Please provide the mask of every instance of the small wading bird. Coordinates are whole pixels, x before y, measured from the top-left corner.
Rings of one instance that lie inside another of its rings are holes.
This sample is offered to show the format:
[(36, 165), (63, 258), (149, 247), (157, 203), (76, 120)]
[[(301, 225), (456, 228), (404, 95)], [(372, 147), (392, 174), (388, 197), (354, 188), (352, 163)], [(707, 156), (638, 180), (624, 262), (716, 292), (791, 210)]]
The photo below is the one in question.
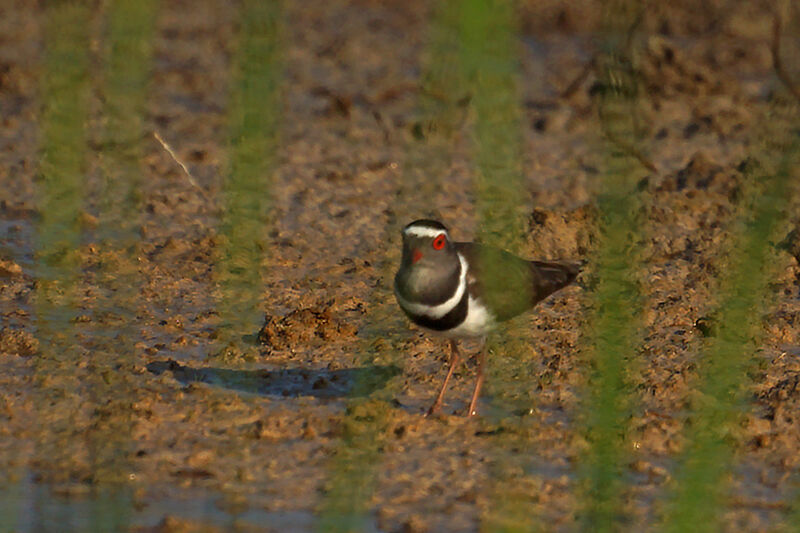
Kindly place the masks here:
[[(394, 292), (398, 303), (410, 320), (419, 326), (448, 338), (451, 352), (448, 372), (428, 415), (434, 414), (440, 410), (447, 385), (460, 360), (457, 340), (465, 338), (485, 338), (497, 322), (507, 320), (531, 308), (546, 297), (571, 283), (579, 272), (579, 263), (563, 261), (529, 261), (502, 250), (477, 243), (451, 241), (447, 228), (442, 223), (432, 220), (417, 220), (407, 225), (402, 232), (403, 244), (402, 261), (394, 282)], [(467, 414), (471, 416), (476, 415), (476, 407), (484, 377), (485, 345), (479, 352), (476, 384)]]

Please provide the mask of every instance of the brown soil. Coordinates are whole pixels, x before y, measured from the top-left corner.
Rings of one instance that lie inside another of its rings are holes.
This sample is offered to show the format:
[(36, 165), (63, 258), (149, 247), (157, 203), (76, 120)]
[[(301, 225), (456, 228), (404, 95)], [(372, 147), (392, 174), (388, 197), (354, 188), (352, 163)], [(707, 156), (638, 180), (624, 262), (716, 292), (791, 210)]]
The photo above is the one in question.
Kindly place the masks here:
[[(158, 20), (153, 80), (148, 98), (148, 125), (176, 149), (205, 193), (201, 194), (155, 141), (146, 147), (139, 270), (142, 280), (131, 360), (117, 361), (110, 342), (79, 336), (74, 353), (94, 355), (51, 375), (41, 375), (33, 313), (37, 166), (41, 16), (38, 2), (16, 1), (0, 9), (0, 395), (0, 468), (9, 487), (30, 482), (55, 489), (52, 499), (75, 506), (108, 485), (130, 487), (140, 531), (247, 530), (311, 530), (326, 498), (350, 398), (392, 391), (373, 493), (368, 499), (370, 527), (384, 531), (475, 531), (509, 497), (557, 531), (575, 528), (578, 509), (576, 466), (587, 445), (581, 433), (581, 398), (586, 362), (579, 351), (586, 296), (580, 287), (568, 288), (511, 324), (528, 339), (510, 344), (522, 354), (512, 373), (495, 352), (480, 419), (462, 419), (474, 377), (473, 363), (456, 373), (442, 418), (422, 417), (446, 369), (445, 345), (407, 326), (392, 300), (386, 258), (396, 257), (400, 225), (427, 213), (396, 195), (411, 151), (428, 14), (423, 2), (298, 2), (286, 6), (286, 93), (263, 291), (266, 320), (251, 330), (259, 342), (255, 360), (226, 364), (214, 359), (216, 311), (213, 260), (226, 150), (225, 117), (235, 16), (225, 1), (164, 2)], [(657, 172), (641, 169), (647, 237), (642, 246), (645, 311), (634, 417), (630, 420), (626, 504), (634, 531), (656, 522), (673, 477), (702, 353), (703, 330), (694, 326), (714, 309), (715, 278), (726, 267), (722, 255), (736, 215), (743, 170), (759, 147), (754, 137), (772, 92), (781, 90), (769, 53), (769, 12), (744, 2), (731, 10), (658, 9), (644, 23), (641, 64), (645, 93), (642, 143)], [(576, 3), (533, 2), (522, 11), (525, 183), (532, 197), (525, 255), (543, 258), (589, 257), (595, 242), (595, 187), (604, 162), (590, 76), (566, 99), (557, 96), (584, 69), (601, 16), (589, 1)], [(763, 323), (766, 337), (750, 379), (751, 401), (737, 436), (731, 503), (724, 516), (727, 530), (760, 531), (785, 526), (800, 454), (800, 306), (797, 232), (787, 226), (771, 305)], [(460, 136), (431, 203), (458, 239), (471, 239), (475, 228), (470, 154)], [(123, 428), (123, 480), (99, 475), (86, 443), (100, 450), (114, 428)], [(98, 292), (90, 265), (125, 259), (108, 257), (89, 243), (80, 250), (86, 270), (80, 306), (89, 310)], [(92, 331), (121, 327), (113, 317), (85, 312), (74, 325)], [(112, 401), (85, 384), (105, 379), (96, 368), (109, 369), (121, 385)], [(88, 200), (84, 227), (91, 229), (92, 203)]]

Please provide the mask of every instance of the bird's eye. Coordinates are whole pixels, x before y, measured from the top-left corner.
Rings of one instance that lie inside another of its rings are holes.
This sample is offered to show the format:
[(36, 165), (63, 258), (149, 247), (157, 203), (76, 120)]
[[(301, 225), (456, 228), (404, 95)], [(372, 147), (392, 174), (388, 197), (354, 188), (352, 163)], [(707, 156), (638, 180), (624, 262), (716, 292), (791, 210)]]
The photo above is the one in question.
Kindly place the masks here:
[(444, 234), (439, 234), (433, 241), (432, 245), (435, 250), (440, 250), (444, 247), (446, 242), (446, 238)]

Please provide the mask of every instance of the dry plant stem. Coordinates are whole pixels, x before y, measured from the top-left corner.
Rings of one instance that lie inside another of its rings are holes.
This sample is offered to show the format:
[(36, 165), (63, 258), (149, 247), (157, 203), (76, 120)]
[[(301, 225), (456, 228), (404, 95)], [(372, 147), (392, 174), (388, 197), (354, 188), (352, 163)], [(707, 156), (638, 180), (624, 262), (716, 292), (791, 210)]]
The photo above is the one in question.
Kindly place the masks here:
[(638, 148), (620, 138), (610, 130), (607, 125), (607, 122), (603, 116), (601, 109), (600, 123), (604, 134), (609, 141), (626, 154), (634, 158), (643, 166), (652, 172), (658, 173), (658, 170), (654, 163), (647, 158)]
[(780, 49), (780, 41), (782, 29), (782, 21), (779, 13), (776, 13), (773, 22), (773, 26), (772, 39), (770, 48), (773, 61), (773, 66), (776, 74), (779, 79), (799, 102), (800, 100), (800, 89), (793, 81), (786, 70), (781, 58)]
[(448, 372), (439, 392), (436, 399), (427, 412), (427, 416), (433, 415), (440, 411), (447, 386), (451, 377), (460, 361), (460, 356), (456, 341), (452, 340), (450, 342), (451, 353)]
[(172, 148), (161, 136), (158, 132), (153, 132), (153, 136), (170, 156), (181, 168), (190, 184), (195, 188), (200, 191), (203, 196), (206, 197), (205, 191), (195, 180), (189, 171), (187, 166), (177, 156)]
[(596, 53), (584, 66), (579, 74), (568, 85), (559, 95), (559, 99), (569, 99), (580, 88), (589, 76), (595, 69), (596, 63)]
[(467, 411), (467, 416), (474, 416), (478, 414), (478, 399), (481, 394), (481, 388), (483, 385), (484, 376), (483, 367), (486, 366), (486, 346), (484, 345), (478, 353), (478, 376), (475, 382), (475, 389), (472, 394), (472, 400), (469, 404), (469, 411)]
[[(567, 86), (559, 95), (559, 99), (567, 99), (575, 93), (586, 80), (591, 73), (596, 70), (598, 53), (594, 53), (590, 59), (586, 63), (578, 75)], [(645, 8), (643, 8), (637, 14), (635, 19), (629, 29), (625, 41), (625, 49), (630, 49), (636, 30), (640, 25), (644, 18)]]

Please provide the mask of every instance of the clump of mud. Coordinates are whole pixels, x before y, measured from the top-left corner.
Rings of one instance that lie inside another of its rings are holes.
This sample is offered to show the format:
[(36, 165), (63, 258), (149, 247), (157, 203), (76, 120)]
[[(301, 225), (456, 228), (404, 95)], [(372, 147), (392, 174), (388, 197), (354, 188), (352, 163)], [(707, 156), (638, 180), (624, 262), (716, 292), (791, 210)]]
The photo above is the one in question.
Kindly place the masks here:
[(38, 353), (39, 347), (39, 342), (30, 332), (23, 330), (10, 327), (4, 327), (0, 332), (0, 352), (14, 354), (23, 357), (29, 357)]
[(21, 267), (15, 262), (6, 260), (0, 259), (0, 277), (4, 277), (9, 278), (14, 277), (21, 276), (23, 272)]
[(344, 337), (354, 337), (357, 333), (357, 328), (353, 325), (333, 317), (331, 311), (332, 301), (320, 306), (295, 309), (283, 317), (267, 316), (264, 324), (258, 333), (257, 339), (259, 343), (266, 346), (272, 350), (292, 350), (300, 344), (305, 344), (317, 338), (324, 340), (329, 340)]
[(542, 208), (537, 208), (533, 210), (529, 218), (529, 234), (528, 238), (535, 248), (536, 256), (545, 259), (574, 259), (587, 257), (594, 245), (597, 211), (593, 205), (586, 204), (567, 211), (555, 211)]

